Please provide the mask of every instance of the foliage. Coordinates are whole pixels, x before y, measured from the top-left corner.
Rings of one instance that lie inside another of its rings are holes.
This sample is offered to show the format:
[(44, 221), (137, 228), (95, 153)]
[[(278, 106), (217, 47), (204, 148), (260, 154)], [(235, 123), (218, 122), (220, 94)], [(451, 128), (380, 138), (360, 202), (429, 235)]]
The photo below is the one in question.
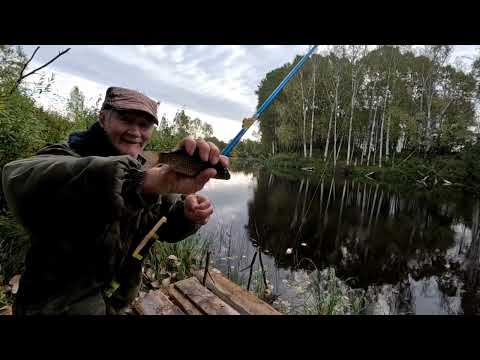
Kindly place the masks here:
[(310, 274), (311, 281), (305, 293), (305, 301), (303, 311), (304, 314), (315, 315), (356, 315), (361, 314), (365, 306), (365, 294), (361, 291), (355, 291), (351, 289), (344, 283), (336, 277), (334, 268), (329, 268), (322, 271), (317, 270)]
[[(261, 140), (267, 149), (272, 149), (272, 141), (277, 152), (300, 152), (304, 144), (311, 141), (302, 134), (309, 134), (312, 127), (310, 119), (313, 115), (313, 136), (311, 140), (314, 149), (325, 149), (328, 138), (330, 144), (329, 151), (337, 149), (343, 141), (340, 157), (346, 157), (350, 117), (353, 110), (352, 127), (352, 138), (353, 158), (360, 162), (361, 154), (368, 150), (378, 163), (381, 150), (386, 159), (396, 151), (400, 153), (415, 150), (428, 154), (450, 153), (474, 140), (471, 127), (474, 123), (474, 99), (478, 92), (480, 81), (480, 61), (476, 59), (471, 74), (448, 65), (448, 58), (452, 50), (452, 46), (440, 45), (425, 46), (421, 52), (414, 53), (408, 46), (379, 46), (367, 53), (361, 52), (358, 46), (334, 46), (326, 53), (313, 55), (298, 76), (291, 80), (280, 95), (265, 112), (260, 123)], [(288, 63), (268, 73), (261, 82), (257, 91), (259, 107), (298, 59), (298, 55), (292, 63)], [(313, 89), (313, 66), (315, 66), (315, 93)]]
[(177, 280), (181, 280), (191, 276), (191, 271), (198, 267), (205, 256), (208, 243), (208, 241), (200, 238), (198, 235), (192, 235), (186, 239), (177, 243), (157, 242), (152, 247), (147, 258), (146, 262), (151, 265), (159, 278), (162, 272), (164, 272), (167, 266), (167, 258), (171, 255), (175, 255), (180, 263), (177, 274)]
[(1, 308), (6, 305), (8, 304), (7, 299), (2, 286), (0, 286), (0, 308)]
[(14, 275), (20, 273), (23, 269), (23, 262), (29, 245), (28, 236), (23, 228), (8, 211), (6, 214), (0, 215), (0, 276), (7, 280), (11, 278)]
[(6, 163), (22, 157), (26, 157), (30, 156), (43, 145), (44, 141), (42, 137), (42, 124), (37, 119), (38, 111), (35, 106), (33, 100), (15, 91), (5, 103), (5, 107), (0, 112), (0, 166), (3, 167)]

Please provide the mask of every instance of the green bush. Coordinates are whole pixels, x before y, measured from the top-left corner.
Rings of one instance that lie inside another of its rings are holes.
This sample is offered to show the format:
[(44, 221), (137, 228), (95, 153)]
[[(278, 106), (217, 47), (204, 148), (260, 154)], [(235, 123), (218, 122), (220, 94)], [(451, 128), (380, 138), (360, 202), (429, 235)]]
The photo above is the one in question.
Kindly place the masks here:
[(34, 154), (43, 144), (41, 122), (37, 120), (33, 100), (16, 92), (5, 103), (5, 107), (0, 113), (0, 167), (11, 161)]
[(23, 270), (25, 257), (29, 246), (29, 239), (28, 235), (21, 225), (17, 222), (11, 214), (7, 212), (5, 215), (0, 215), (0, 275), (7, 281), (14, 275), (22, 272)]

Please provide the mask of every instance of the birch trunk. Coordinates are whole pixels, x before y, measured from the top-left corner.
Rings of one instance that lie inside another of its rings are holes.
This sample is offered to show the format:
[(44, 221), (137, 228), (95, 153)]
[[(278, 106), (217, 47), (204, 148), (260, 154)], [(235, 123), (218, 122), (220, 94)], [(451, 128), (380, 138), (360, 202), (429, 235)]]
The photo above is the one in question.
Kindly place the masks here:
[(316, 82), (316, 64), (314, 60), (313, 65), (313, 87), (312, 108), (311, 126), (310, 133), (310, 142), (309, 157), (312, 158), (313, 137), (314, 127), (314, 120), (315, 108)]

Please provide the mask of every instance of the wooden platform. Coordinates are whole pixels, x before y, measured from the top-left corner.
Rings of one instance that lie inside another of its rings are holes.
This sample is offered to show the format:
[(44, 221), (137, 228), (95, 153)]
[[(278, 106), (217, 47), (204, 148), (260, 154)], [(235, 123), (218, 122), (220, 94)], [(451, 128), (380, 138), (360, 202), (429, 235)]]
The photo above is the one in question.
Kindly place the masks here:
[(208, 278), (204, 287), (201, 282), (203, 279), (203, 271), (195, 272), (193, 277), (172, 284), (165, 290), (152, 290), (133, 304), (138, 314), (143, 315), (282, 315), (278, 311), (268, 304), (223, 276), (219, 270), (211, 269), (210, 272), (212, 279)]

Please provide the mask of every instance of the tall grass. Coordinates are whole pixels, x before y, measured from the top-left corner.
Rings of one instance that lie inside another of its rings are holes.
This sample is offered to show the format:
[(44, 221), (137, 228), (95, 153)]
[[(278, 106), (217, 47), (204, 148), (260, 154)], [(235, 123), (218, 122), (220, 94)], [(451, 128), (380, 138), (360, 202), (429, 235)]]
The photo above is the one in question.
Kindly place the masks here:
[(241, 271), (242, 263), (240, 256), (235, 256), (227, 258), (227, 265), (226, 277), (233, 282), (245, 288), (247, 284), (248, 275), (248, 271)]
[(152, 267), (156, 274), (157, 278), (160, 278), (161, 273), (166, 271), (167, 265), (167, 258), (171, 255), (175, 255), (180, 263), (176, 275), (176, 280), (181, 280), (190, 277), (193, 270), (200, 267), (203, 258), (205, 257), (209, 242), (207, 239), (203, 239), (197, 234), (195, 234), (182, 241), (176, 243), (156, 242), (152, 247), (146, 259), (146, 263)]
[(0, 278), (3, 278), (6, 282), (13, 276), (20, 273), (23, 270), (25, 257), (29, 246), (29, 239), (28, 235), (21, 225), (16, 220), (11, 213), (7, 212), (8, 213), (0, 215)]
[(3, 286), (0, 286), (0, 308), (7, 305), (8, 303), (6, 296), (3, 289)]
[[(244, 247), (232, 249), (233, 245), (232, 229), (232, 225), (221, 224), (216, 230), (207, 234), (198, 235), (205, 241), (209, 243), (212, 251), (211, 259), (214, 266), (218, 267), (228, 279), (247, 290), (248, 281), (250, 273), (250, 266), (252, 258), (248, 256), (248, 248)], [(252, 277), (250, 283), (250, 291), (260, 298), (265, 300), (265, 296), (267, 291), (259, 263), (259, 257), (257, 256), (252, 270)], [(247, 240), (241, 243), (246, 244)]]
[(305, 302), (303, 308), (303, 313), (311, 315), (342, 315), (361, 314), (365, 306), (365, 294), (361, 291), (352, 290), (346, 284), (336, 277), (334, 268), (328, 268), (322, 271), (316, 270), (310, 274), (311, 283), (308, 288), (305, 294)]

